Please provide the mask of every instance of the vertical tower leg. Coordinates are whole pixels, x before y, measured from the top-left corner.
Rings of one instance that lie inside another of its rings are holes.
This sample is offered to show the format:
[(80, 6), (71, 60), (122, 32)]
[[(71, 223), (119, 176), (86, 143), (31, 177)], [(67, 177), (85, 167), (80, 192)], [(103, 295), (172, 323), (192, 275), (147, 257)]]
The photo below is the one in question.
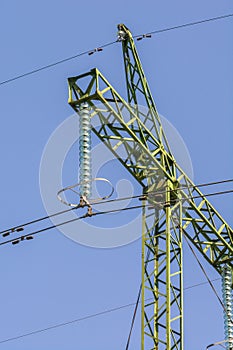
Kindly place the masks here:
[(143, 276), (142, 291), (142, 344), (141, 349), (166, 350), (173, 350), (171, 349), (183, 350), (183, 298), (182, 291), (183, 287), (182, 278), (182, 236), (181, 225), (182, 211), (181, 202), (174, 203), (171, 199), (172, 184), (169, 180), (167, 183), (165, 203), (159, 205), (152, 210), (148, 209), (144, 209), (143, 214), (142, 259), (142, 272)]

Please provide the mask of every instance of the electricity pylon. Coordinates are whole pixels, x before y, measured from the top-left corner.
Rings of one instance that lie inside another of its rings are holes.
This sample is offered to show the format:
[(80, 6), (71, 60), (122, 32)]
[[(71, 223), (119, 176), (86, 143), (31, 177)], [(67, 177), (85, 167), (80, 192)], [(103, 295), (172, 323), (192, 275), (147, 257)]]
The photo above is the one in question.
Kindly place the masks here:
[[(170, 149), (134, 43), (132, 35), (125, 25), (121, 24), (118, 27), (118, 37), (122, 44), (127, 90), (127, 103), (116, 91), (98, 69), (94, 69), (84, 74), (68, 79), (69, 89), (69, 104), (78, 114), (84, 103), (88, 104), (91, 117), (97, 119), (96, 126), (92, 125), (92, 130), (98, 137), (110, 150), (142, 187), (142, 221), (143, 225), (142, 234), (142, 290), (141, 349), (149, 350), (176, 349), (183, 350), (183, 290), (182, 237), (184, 233), (204, 257), (221, 275), (226, 265), (232, 270), (233, 262), (233, 231), (220, 215), (178, 165)], [(147, 107), (146, 111), (139, 108), (139, 104)]]

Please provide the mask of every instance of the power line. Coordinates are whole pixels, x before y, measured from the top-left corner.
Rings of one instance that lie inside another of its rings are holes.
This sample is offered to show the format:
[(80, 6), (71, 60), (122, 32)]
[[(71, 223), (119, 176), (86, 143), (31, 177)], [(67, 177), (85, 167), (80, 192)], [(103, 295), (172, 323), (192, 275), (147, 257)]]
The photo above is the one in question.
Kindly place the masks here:
[[(104, 44), (93, 49), (88, 50), (84, 51), (72, 56), (67, 57), (47, 65), (45, 65), (35, 69), (16, 76), (0, 82), (0, 85), (4, 85), (17, 80), (28, 76), (42, 71), (48, 69), (52, 68), (63, 63), (73, 60), (85, 55), (91, 55), (96, 52), (101, 51), (105, 48), (114, 44), (118, 42), (118, 40), (114, 40), (114, 41)], [(152, 31), (146, 34), (136, 35), (132, 37), (138, 39), (136, 40), (140, 40), (148, 36), (149, 37), (153, 35), (170, 31), (192, 26), (198, 25), (209, 22), (216, 21), (232, 17), (233, 15), (233, 14), (227, 14), (222, 16), (214, 17), (202, 20), (179, 25)]]
[[(222, 300), (219, 296), (216, 289), (213, 284), (211, 279), (208, 276), (207, 272), (206, 272), (204, 267), (198, 257), (193, 248), (189, 242), (186, 234), (182, 229), (182, 227), (180, 227), (180, 228), (184, 234), (184, 238), (185, 238), (187, 244), (195, 258), (198, 264), (205, 276), (207, 280), (207, 282), (210, 286), (214, 293), (216, 297), (223, 309), (224, 313), (226, 313), (229, 318), (229, 319), (232, 325), (233, 323), (233, 321), (231, 317), (229, 317), (227, 310)], [(230, 339), (226, 340), (214, 343), (211, 344), (206, 347), (206, 350), (214, 346), (219, 345), (223, 347), (221, 344), (228, 342), (233, 339)]]
[[(0, 85), (4, 85), (6, 84), (22, 78), (39, 72), (53, 67), (80, 57), (84, 55), (91, 53), (89, 52), (96, 50), (94, 49), (92, 50), (84, 51), (80, 53), (63, 59), (47, 65), (40, 67), (30, 71), (14, 77), (1, 82), (0, 81)], [(109, 43), (107, 43), (102, 45), (101, 48), (104, 48), (111, 45), (115, 44), (118, 41), (113, 41)]]
[[(127, 340), (126, 346), (125, 350), (128, 350), (129, 348), (130, 342), (132, 335), (132, 333), (136, 318), (136, 314), (138, 309), (138, 305), (139, 305), (142, 288), (142, 284), (140, 284), (137, 299), (134, 310), (131, 322), (129, 333)], [(149, 255), (151, 251), (148, 248), (145, 270), (149, 260)], [(210, 283), (215, 292), (216, 292), (215, 288), (214, 288), (212, 283), (209, 279), (205, 272), (205, 270), (204, 272), (207, 277), (208, 281), (207, 283)], [(199, 264), (203, 270), (204, 270), (204, 269), (201, 264), (196, 255), (195, 256)], [(189, 246), (193, 253), (194, 255), (195, 253), (189, 243), (190, 242), (187, 242)], [(216, 279), (214, 280), (219, 280), (220, 278)], [(200, 285), (202, 284), (198, 284), (196, 285)], [(185, 239), (187, 240), (186, 236)], [(151, 298), (149, 299), (154, 299), (152, 298)]]
[[(89, 212), (84, 215), (58, 224), (49, 226), (39, 230), (32, 232), (28, 234), (17, 237), (0, 243), (0, 246), (3, 245), (10, 243), (15, 244), (19, 243), (20, 241), (32, 239), (32, 236), (36, 235), (36, 234), (44, 232), (51, 229), (59, 227), (66, 224), (70, 223), (89, 217), (100, 215), (109, 214), (117, 212), (121, 212), (129, 210), (142, 208), (145, 207), (151, 208), (150, 204), (146, 205), (141, 205), (123, 208), (116, 209), (107, 211), (97, 212), (93, 212), (90, 216)], [(186, 197), (178, 198), (177, 201), (187, 200), (189, 199), (200, 198), (209, 196), (220, 195), (224, 194), (233, 193), (233, 190), (226, 190), (228, 191), (223, 191), (211, 193), (203, 195), (199, 195), (190, 197)], [(156, 204), (158, 204), (162, 205), (167, 204), (164, 200), (160, 202), (156, 202)], [(19, 230), (22, 231), (24, 227), (20, 227)], [(17, 230), (16, 228), (16, 232), (18, 232)], [(135, 197), (130, 197), (133, 198)], [(76, 208), (71, 208), (74, 209)]]
[(129, 348), (131, 338), (133, 329), (135, 323), (136, 317), (137, 312), (140, 301), (141, 292), (142, 288), (142, 284), (140, 284), (140, 287), (138, 292), (137, 299), (136, 301), (134, 310), (133, 315), (130, 326), (129, 334), (128, 336), (125, 350), (128, 350)]
[[(141, 291), (141, 287), (140, 287), (136, 303), (129, 304), (116, 308), (104, 311), (100, 313), (92, 315), (79, 319), (60, 324), (45, 328), (44, 329), (35, 331), (15, 337), (0, 341), (0, 343), (9, 342), (7, 341), (15, 340), (27, 336), (46, 331), (52, 329), (56, 328), (76, 322), (99, 315), (103, 314), (117, 310), (131, 306), (136, 305), (133, 316), (131, 324), (130, 331), (126, 347), (128, 349), (133, 327), (135, 320), (136, 316), (136, 312), (138, 307), (140, 296)], [(212, 281), (209, 278), (191, 246), (185, 236), (188, 245), (193, 253), (206, 277), (208, 282), (204, 283), (200, 283), (183, 289), (190, 289), (204, 284), (209, 283), (214, 292), (223, 308), (225, 311), (225, 308), (213, 285)], [(88, 217), (87, 214), (80, 217), (61, 223), (57, 225), (53, 225), (25, 236), (23, 236), (24, 238), (30, 235), (45, 231), (49, 229), (53, 228), (75, 221)], [(99, 215), (116, 212), (129, 210), (144, 207), (145, 209), (146, 205), (136, 206), (127, 208), (111, 210), (110, 211), (93, 213), (93, 215)], [(0, 245), (8, 243), (15, 241), (15, 239), (6, 242), (2, 242)], [(224, 192), (229, 192), (228, 190)], [(223, 193), (223, 191), (219, 193)]]
[[(191, 189), (196, 190), (197, 188), (204, 187), (221, 184), (233, 182), (233, 179), (227, 179), (225, 180), (215, 181), (213, 182), (203, 183), (195, 185), (187, 186), (189, 185), (183, 185), (177, 188), (176, 191), (184, 190), (187, 189)], [(144, 196), (142, 195), (134, 195), (136, 196), (120, 197), (122, 198), (112, 199), (106, 200), (102, 202), (98, 202), (91, 204), (94, 205), (103, 204), (108, 203), (133, 199), (140, 198)], [(174, 192), (174, 190), (165, 190), (161, 191), (157, 191), (145, 192), (144, 195), (145, 196), (153, 194), (158, 194), (158, 195), (167, 193), (168, 192)], [(208, 194), (211, 195), (213, 194)], [(194, 198), (196, 197), (191, 197)], [(1, 231), (0, 233), (1, 235)]]
[(226, 347), (221, 344), (223, 344), (228, 342), (233, 341), (233, 339), (231, 338), (229, 339), (220, 341), (210, 344), (206, 347), (206, 350), (210, 348), (211, 347), (219, 345), (220, 346), (226, 349)]
[(22, 228), (29, 225), (40, 222), (45, 220), (56, 216), (61, 215), (68, 212), (78, 208), (80, 206), (77, 206), (77, 208), (71, 208), (66, 210), (60, 211), (56, 213), (39, 218), (25, 223), (21, 225), (18, 225), (14, 227), (12, 227), (8, 229), (1, 231), (0, 234), (4, 234), (7, 235), (13, 232), (19, 232), (23, 230), (19, 230)]
[[(176, 26), (162, 29), (153, 31), (146, 34), (157, 34), (165, 32), (182, 28), (187, 27), (188, 27), (205, 23), (209, 22), (223, 19), (228, 18), (233, 16), (233, 14), (230, 14), (226, 15), (215, 17), (194, 22), (192, 22)], [(137, 36), (134, 36), (134, 38), (137, 37), (136, 38), (140, 36), (141, 35), (137, 35)]]
[[(44, 332), (49, 330), (79, 322), (92, 318), (103, 315), (113, 312), (136, 305), (138, 307), (139, 300), (140, 292), (136, 303), (131, 303), (90, 315), (70, 321), (58, 324), (42, 329), (27, 333), (0, 341), (0, 344), (15, 340), (32, 335)], [(91, 50), (85, 51), (80, 53), (41, 67), (14, 77), (4, 81), (0, 82), (0, 86), (14, 81), (53, 67), (74, 59), (76, 59), (84, 55), (89, 54), (89, 55), (97, 51), (103, 51), (98, 49), (102, 49), (117, 43), (117, 40), (104, 44), (97, 48)], [(184, 24), (172, 27), (157, 30), (147, 33), (151, 35), (165, 32), (205, 23), (212, 21), (216, 21), (222, 19), (228, 18), (233, 16), (233, 14), (230, 14), (222, 16), (216, 17), (194, 22)], [(46, 228), (39, 230), (27, 235), (22, 236), (19, 238), (25, 238), (35, 234), (43, 232), (71, 222), (83, 219), (88, 217), (88, 215), (84, 215), (79, 217), (72, 220), (69, 220), (59, 224), (50, 226)], [(40, 218), (24, 224), (19, 226), (25, 226), (42, 221), (55, 216), (60, 215), (78, 208), (78, 206), (67, 210), (64, 210), (54, 214)], [(141, 208), (143, 206), (139, 205), (139, 206), (130, 207), (126, 208), (107, 211), (103, 212), (93, 213), (93, 216), (106, 214), (115, 212), (128, 210)], [(208, 282), (204, 282), (191, 286), (184, 288), (184, 290), (193, 288), (202, 285), (209, 283), (216, 293), (216, 290), (207, 275)], [(102, 203), (95, 203), (92, 205), (107, 203), (105, 202), (110, 202), (136, 198), (140, 197), (141, 195), (130, 197), (107, 201)], [(211, 193), (204, 196), (211, 196), (220, 194), (224, 194), (233, 192), (232, 190), (227, 191)], [(134, 38), (144, 38), (145, 34), (141, 35), (135, 35)], [(6, 241), (0, 244), (1, 245), (15, 241), (15, 239)], [(224, 342), (219, 342), (206, 347), (208, 348), (211, 346), (219, 344)], [(188, 198), (197, 198), (202, 196), (196, 196)], [(218, 279), (220, 278), (212, 280), (213, 281), (220, 280)], [(218, 183), (222, 183), (227, 181), (218, 182)], [(185, 197), (181, 199), (189, 199)], [(162, 193), (160, 192), (156, 192), (157, 194)], [(196, 185), (192, 187), (195, 189)], [(220, 299), (219, 296), (217, 295), (218, 299)], [(227, 180), (232, 182), (233, 180)], [(163, 202), (159, 202), (162, 204)]]
[[(0, 340), (0, 344), (20, 339), (29, 336), (48, 331), (54, 329), (72, 324), (77, 323), (93, 318), (124, 309), (133, 306), (137, 305), (135, 304), (137, 303), (134, 302), (130, 303), (113, 308), (109, 309), (93, 314), (92, 314), (79, 318), (69, 321), (56, 324), (51, 326), (26, 333), (13, 337), (8, 338), (3, 340)], [(208, 282), (202, 282), (197, 284), (186, 287), (183, 289), (185, 290), (197, 287), (206, 284), (208, 284)], [(212, 282), (218, 280), (220, 278), (211, 280)], [(150, 300), (153, 298), (149, 298), (145, 300)]]
[(122, 309), (127, 308), (131, 306), (135, 305), (135, 303), (132, 303), (124, 305), (114, 308), (105, 310), (101, 312), (85, 316), (81, 318), (76, 319), (69, 321), (61, 323), (45, 328), (27, 333), (14, 337), (13, 337), (3, 340), (0, 341), (0, 344), (5, 343), (10, 341), (15, 340), (32, 335), (40, 333), (53, 329), (61, 327), (72, 324), (72, 323), (76, 323), (92, 318), (110, 313)]
[[(188, 246), (193, 254), (198, 264), (205, 276), (208, 282), (216, 297), (223, 309), (226, 314), (227, 312), (227, 311), (224, 304), (222, 300), (218, 294), (217, 291), (214, 286), (212, 282), (208, 276), (207, 272), (206, 272), (204, 267), (198, 257), (193, 248), (189, 242), (185, 232), (183, 232), (182, 227), (180, 227), (183, 233), (184, 233), (184, 237)], [(233, 321), (231, 318), (230, 320), (233, 325)]]
[[(17, 225), (9, 228), (2, 231), (0, 231), (0, 236), (1, 234), (6, 236), (14, 232), (18, 232), (23, 230), (23, 227), (36, 223), (43, 221), (48, 219), (77, 209), (82, 207), (84, 206), (77, 205), (77, 206), (66, 210), (60, 211), (56, 213), (39, 218), (30, 221), (23, 224)], [(216, 181), (212, 182), (197, 184), (199, 185), (186, 186), (186, 185), (179, 187), (176, 191), (185, 189), (189, 189), (191, 188), (195, 190), (196, 188), (209, 186), (233, 182), (233, 179), (226, 179), (224, 180)], [(93, 203), (90, 205), (96, 205), (109, 203), (123, 201), (132, 199), (136, 199), (142, 197), (142, 195), (137, 195), (133, 196), (123, 197), (120, 198), (107, 200), (99, 202)], [(233, 191), (231, 190), (228, 191), (216, 192), (204, 195), (206, 196), (210, 196), (218, 194), (223, 194), (230, 193)], [(147, 195), (156, 194), (158, 195), (167, 193), (165, 192), (167, 191), (151, 191), (153, 192), (148, 192), (143, 195)], [(193, 196), (190, 198), (197, 198), (201, 196), (199, 196)], [(162, 202), (158, 202), (158, 204), (162, 204)], [(185, 197), (183, 198), (185, 199), (189, 199)], [(168, 190), (171, 191), (172, 193), (172, 190)]]
[(138, 209), (142, 207), (141, 205), (137, 205), (139, 206), (135, 206), (124, 208), (116, 209), (107, 211), (97, 212), (92, 213), (92, 215), (89, 215), (88, 213), (79, 217), (69, 220), (63, 222), (58, 224), (49, 226), (44, 228), (30, 233), (16, 238), (10, 239), (6, 241), (0, 243), (0, 246), (3, 245), (10, 243), (19, 243), (19, 242), (29, 238), (30, 237), (39, 233), (41, 233), (51, 229), (59, 227), (63, 225), (84, 219), (89, 217), (107, 214), (118, 212), (126, 211), (134, 209)]
[[(192, 289), (192, 288), (207, 284), (210, 282), (201, 282), (199, 283), (194, 285), (184, 288), (184, 290)], [(214, 278), (216, 279), (212, 279), (211, 282), (215, 282), (216, 281), (221, 280), (221, 278)]]
[[(134, 310), (130, 326), (130, 328), (128, 336), (125, 350), (128, 350), (129, 348), (130, 342), (132, 335), (133, 329), (136, 319), (137, 312), (140, 301), (142, 290), (142, 284), (141, 282), (138, 292), (137, 299), (136, 301)], [(145, 270), (146, 269), (149, 262), (150, 254), (151, 254), (151, 250), (149, 249), (148, 248), (147, 253), (145, 266)], [(144, 213), (145, 215), (145, 204), (143, 207)], [(152, 298), (148, 298), (148, 300), (154, 299)]]

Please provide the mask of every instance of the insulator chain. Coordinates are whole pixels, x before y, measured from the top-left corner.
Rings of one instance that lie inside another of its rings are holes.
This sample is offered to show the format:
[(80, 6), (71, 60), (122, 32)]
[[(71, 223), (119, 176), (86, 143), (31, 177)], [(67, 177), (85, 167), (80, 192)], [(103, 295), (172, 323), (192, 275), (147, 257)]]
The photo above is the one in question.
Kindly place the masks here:
[[(84, 102), (80, 107), (79, 114), (79, 131), (80, 129), (79, 138), (79, 182), (73, 185), (63, 188), (57, 192), (57, 197), (59, 201), (66, 205), (77, 208), (87, 206), (88, 210), (87, 216), (92, 216), (92, 211), (91, 204), (110, 198), (114, 192), (114, 188), (110, 181), (105, 178), (99, 177), (92, 178), (92, 168), (91, 145), (91, 118), (90, 109), (88, 103)], [(96, 198), (91, 198), (92, 192), (92, 182), (101, 182), (109, 185), (109, 190), (107, 194), (100, 196)], [(79, 202), (71, 202), (65, 198), (65, 192), (69, 192), (67, 191), (72, 191), (79, 195)]]
[[(232, 274), (231, 267), (227, 265), (223, 267), (222, 280), (222, 290), (224, 309), (225, 307), (224, 314), (224, 326), (225, 338), (226, 340), (231, 339), (233, 339), (233, 326), (232, 319), (233, 313), (232, 286)], [(233, 340), (232, 340), (227, 343), (227, 350), (232, 350), (233, 348)]]
[(89, 199), (91, 195), (92, 173), (91, 150), (91, 118), (88, 105), (87, 103), (83, 103), (80, 109), (80, 125), (79, 123), (80, 128), (79, 149), (79, 180), (81, 184), (80, 187), (80, 195)]

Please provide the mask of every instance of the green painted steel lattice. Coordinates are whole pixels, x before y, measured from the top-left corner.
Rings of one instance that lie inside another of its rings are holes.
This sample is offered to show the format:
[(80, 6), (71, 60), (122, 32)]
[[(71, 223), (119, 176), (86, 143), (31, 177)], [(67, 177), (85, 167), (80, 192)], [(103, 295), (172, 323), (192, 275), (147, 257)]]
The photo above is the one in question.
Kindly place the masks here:
[[(69, 104), (77, 113), (84, 102), (88, 103), (92, 117), (96, 119), (98, 127), (93, 126), (92, 130), (111, 151), (121, 163), (142, 187), (142, 191), (145, 195), (145, 200), (151, 204), (150, 211), (145, 205), (143, 209), (142, 246), (142, 289), (141, 350), (147, 350), (152, 349), (156, 350), (175, 349), (183, 350), (183, 288), (182, 279), (183, 275), (182, 258), (182, 234), (185, 233), (190, 240), (212, 266), (221, 274), (223, 268), (227, 263), (232, 270), (233, 262), (233, 231), (201, 192), (186, 175), (176, 162), (167, 142), (158, 113), (139, 59), (131, 33), (122, 23), (118, 26), (120, 39), (122, 46), (126, 77), (127, 93), (127, 102), (120, 96), (98, 69), (93, 69), (89, 72), (68, 79), (69, 87)], [(146, 112), (138, 107), (139, 104), (147, 107)], [(165, 195), (161, 195), (164, 189)]]

